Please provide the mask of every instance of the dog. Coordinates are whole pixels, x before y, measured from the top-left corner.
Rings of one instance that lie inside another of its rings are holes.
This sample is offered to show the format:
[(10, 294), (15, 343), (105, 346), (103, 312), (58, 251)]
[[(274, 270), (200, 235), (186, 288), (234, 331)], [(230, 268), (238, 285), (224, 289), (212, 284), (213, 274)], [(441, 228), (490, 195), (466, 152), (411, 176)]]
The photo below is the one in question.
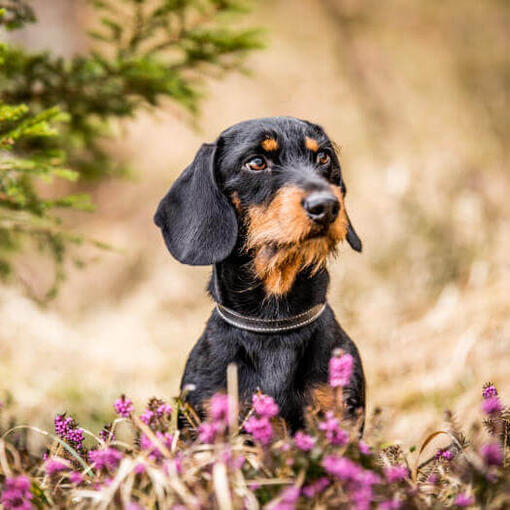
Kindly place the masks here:
[(280, 414), (292, 431), (304, 425), (304, 409), (311, 405), (327, 411), (333, 405), (333, 395), (328, 383), (328, 364), (334, 349), (339, 348), (354, 357), (353, 375), (343, 394), (347, 412), (352, 417), (365, 413), (365, 381), (361, 360), (356, 346), (340, 326), (326, 300), (329, 278), (325, 263), (344, 239), (356, 251), (361, 251), (362, 245), (345, 210), (346, 189), (335, 147), (322, 128), (310, 122), (290, 117), (272, 117), (241, 122), (223, 131), (214, 143), (203, 144), (192, 162), (183, 172), (160, 202), (154, 220), (161, 231), (168, 250), (181, 263), (192, 265), (213, 265), (208, 291), (216, 305), (201, 336), (190, 353), (181, 382), (181, 390), (191, 384), (194, 389), (185, 397), (201, 416), (205, 415), (208, 401), (214, 393), (225, 389), (227, 367), (231, 362), (237, 365), (240, 402), (248, 403), (251, 395), (259, 390), (273, 397), (279, 406)]

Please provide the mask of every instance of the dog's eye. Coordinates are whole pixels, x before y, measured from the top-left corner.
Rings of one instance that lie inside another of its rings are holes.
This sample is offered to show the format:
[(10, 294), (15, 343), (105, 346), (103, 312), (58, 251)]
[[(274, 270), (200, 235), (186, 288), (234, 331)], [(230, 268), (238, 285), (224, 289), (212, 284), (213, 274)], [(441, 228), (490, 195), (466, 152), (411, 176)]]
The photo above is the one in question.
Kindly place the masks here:
[(263, 170), (267, 167), (267, 163), (264, 158), (260, 157), (255, 157), (246, 162), (245, 165), (249, 170), (257, 171)]
[(330, 161), (330, 157), (328, 153), (324, 151), (322, 151), (318, 153), (316, 159), (317, 163), (323, 166), (327, 165)]

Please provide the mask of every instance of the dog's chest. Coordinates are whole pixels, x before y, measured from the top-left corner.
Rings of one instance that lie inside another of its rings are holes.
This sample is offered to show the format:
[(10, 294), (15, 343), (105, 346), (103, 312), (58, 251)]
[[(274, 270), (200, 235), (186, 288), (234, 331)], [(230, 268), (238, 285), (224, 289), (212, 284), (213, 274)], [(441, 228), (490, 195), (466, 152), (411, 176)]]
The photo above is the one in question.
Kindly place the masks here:
[(268, 341), (263, 346), (251, 343), (242, 345), (241, 349), (244, 353), (239, 357), (243, 360), (239, 369), (240, 391), (245, 394), (249, 394), (259, 389), (264, 393), (271, 395), (281, 395), (300, 388), (304, 385), (309, 365), (311, 360), (307, 358), (306, 342), (276, 342)]

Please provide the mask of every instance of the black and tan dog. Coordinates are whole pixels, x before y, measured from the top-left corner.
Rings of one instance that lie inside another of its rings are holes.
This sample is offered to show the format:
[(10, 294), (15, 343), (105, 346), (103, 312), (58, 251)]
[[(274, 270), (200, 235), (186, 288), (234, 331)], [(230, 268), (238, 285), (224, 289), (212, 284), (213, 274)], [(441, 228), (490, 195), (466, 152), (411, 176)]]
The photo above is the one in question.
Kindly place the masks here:
[(288, 117), (278, 117), (245, 121), (225, 130), (214, 143), (204, 145), (161, 201), (155, 217), (169, 251), (180, 262), (192, 265), (214, 265), (208, 289), (216, 305), (203, 334), (194, 347), (187, 362), (181, 386), (193, 384), (195, 388), (188, 396), (189, 402), (200, 411), (214, 393), (226, 387), (226, 370), (229, 363), (236, 362), (238, 369), (240, 398), (248, 400), (258, 389), (274, 397), (281, 410), (281, 415), (294, 430), (302, 425), (305, 405), (317, 405), (323, 408), (331, 405), (331, 394), (328, 390), (328, 363), (333, 350), (338, 347), (354, 356), (355, 366), (351, 383), (344, 391), (348, 409), (352, 413), (364, 410), (365, 386), (362, 365), (355, 345), (339, 325), (326, 299), (329, 277), (325, 266), (328, 256), (334, 253), (339, 242), (345, 240), (357, 251), (361, 251), (361, 243), (350, 222), (344, 205), (345, 188), (338, 159), (331, 141), (318, 125)]

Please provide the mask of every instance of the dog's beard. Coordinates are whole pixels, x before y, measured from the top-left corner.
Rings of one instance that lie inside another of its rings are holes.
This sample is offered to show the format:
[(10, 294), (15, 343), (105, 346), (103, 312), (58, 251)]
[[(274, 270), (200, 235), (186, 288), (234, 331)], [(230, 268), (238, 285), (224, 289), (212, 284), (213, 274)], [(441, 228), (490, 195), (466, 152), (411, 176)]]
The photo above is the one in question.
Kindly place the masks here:
[(334, 254), (336, 250), (336, 243), (327, 237), (314, 237), (295, 244), (279, 246), (271, 245), (263, 245), (256, 250), (253, 262), (255, 274), (263, 283), (266, 291), (270, 294), (280, 296), (286, 294), (292, 286), (299, 272), (307, 270), (311, 276), (315, 275), (321, 268), (325, 267), (328, 256)]
[(255, 206), (249, 209), (245, 217), (247, 229), (245, 247), (246, 251), (253, 254), (253, 267), (255, 275), (261, 280), (268, 294), (279, 296), (286, 294), (291, 288), (298, 273), (306, 269), (313, 276), (326, 265), (328, 256), (335, 253), (338, 243), (346, 237), (348, 222), (343, 205), (343, 198), (339, 188), (332, 187), (342, 205), (339, 215), (334, 222), (326, 227), (319, 226), (310, 221), (302, 207), (304, 192), (295, 186), (281, 189), (269, 206)]

